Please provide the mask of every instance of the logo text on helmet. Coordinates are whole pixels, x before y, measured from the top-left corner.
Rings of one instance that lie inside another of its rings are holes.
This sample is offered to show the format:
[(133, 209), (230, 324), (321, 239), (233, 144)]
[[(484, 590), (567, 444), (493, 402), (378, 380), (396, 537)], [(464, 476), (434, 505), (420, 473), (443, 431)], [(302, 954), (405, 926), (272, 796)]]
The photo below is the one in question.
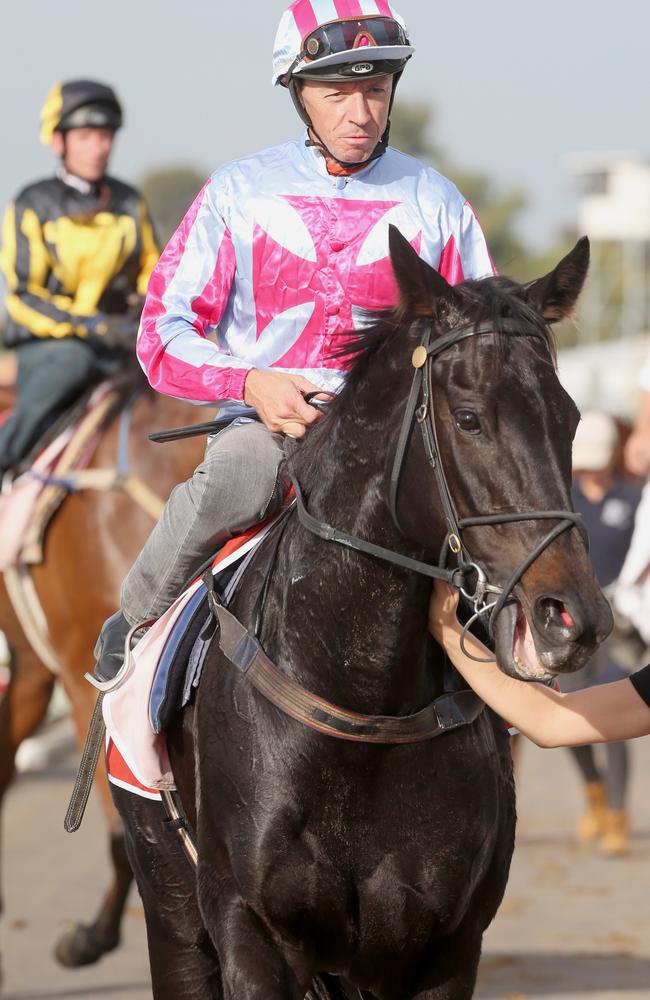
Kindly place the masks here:
[(368, 63), (355, 63), (351, 68), (353, 73), (360, 74), (366, 74), (374, 70), (374, 64)]

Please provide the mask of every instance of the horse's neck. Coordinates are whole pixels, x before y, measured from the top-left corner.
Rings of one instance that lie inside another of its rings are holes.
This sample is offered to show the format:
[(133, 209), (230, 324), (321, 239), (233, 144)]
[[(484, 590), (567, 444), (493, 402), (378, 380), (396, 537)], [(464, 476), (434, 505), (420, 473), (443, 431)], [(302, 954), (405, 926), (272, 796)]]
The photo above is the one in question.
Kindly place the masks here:
[[(148, 440), (148, 435), (152, 432), (198, 423), (211, 419), (212, 411), (189, 403), (156, 393), (144, 392), (136, 401), (131, 413), (128, 459), (130, 473), (143, 478), (151, 489), (162, 497), (168, 495), (172, 487), (189, 477), (201, 460), (205, 449), (205, 436), (191, 437), (187, 439), (163, 444), (154, 444)], [(119, 449), (118, 441), (121, 428), (120, 420), (116, 420), (103, 437), (96, 451), (93, 462), (97, 468), (113, 464)]]
[[(318, 538), (294, 522), (280, 549), (272, 613), (273, 626), (262, 639), (274, 643), (275, 653), (301, 683), (323, 696), (356, 710), (377, 714), (400, 714), (423, 706), (439, 682), (425, 660), (429, 582), (424, 578)], [(308, 503), (312, 514), (352, 534), (394, 549), (405, 546), (391, 518), (386, 504), (385, 461), (380, 449), (369, 450), (360, 482), (359, 466), (345, 428), (334, 429), (327, 453), (337, 455), (335, 463), (324, 458), (325, 472), (310, 492)]]

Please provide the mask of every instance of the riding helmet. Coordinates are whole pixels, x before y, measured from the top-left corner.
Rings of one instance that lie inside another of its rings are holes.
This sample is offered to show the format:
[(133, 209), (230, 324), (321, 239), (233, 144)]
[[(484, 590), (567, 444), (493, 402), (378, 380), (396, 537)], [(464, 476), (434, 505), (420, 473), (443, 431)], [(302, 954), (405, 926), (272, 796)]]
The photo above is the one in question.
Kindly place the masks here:
[(122, 107), (112, 87), (93, 80), (74, 80), (54, 85), (47, 97), (40, 113), (41, 126), (40, 137), (43, 144), (48, 146), (55, 131), (65, 132), (71, 129), (88, 127), (103, 128), (115, 131), (121, 127), (123, 120)]

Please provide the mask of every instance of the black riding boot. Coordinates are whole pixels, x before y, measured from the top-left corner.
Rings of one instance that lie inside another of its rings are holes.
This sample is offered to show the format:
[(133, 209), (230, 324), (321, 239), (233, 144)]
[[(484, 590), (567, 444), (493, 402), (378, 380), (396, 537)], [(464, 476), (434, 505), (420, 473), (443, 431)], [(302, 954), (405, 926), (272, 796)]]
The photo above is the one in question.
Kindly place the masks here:
[(116, 676), (123, 664), (125, 641), (131, 626), (120, 610), (107, 619), (102, 628), (94, 650), (96, 661), (93, 673), (94, 677), (103, 682), (110, 681)]

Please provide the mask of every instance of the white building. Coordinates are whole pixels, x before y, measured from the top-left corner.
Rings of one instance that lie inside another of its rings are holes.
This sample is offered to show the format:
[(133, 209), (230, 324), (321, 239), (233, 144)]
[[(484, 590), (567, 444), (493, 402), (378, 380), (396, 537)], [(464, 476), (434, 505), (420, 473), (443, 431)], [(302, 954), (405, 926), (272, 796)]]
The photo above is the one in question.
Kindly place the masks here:
[(581, 407), (599, 407), (625, 417), (634, 416), (638, 399), (637, 374), (650, 344), (648, 337), (650, 330), (650, 163), (634, 152), (576, 154), (568, 158), (567, 165), (576, 178), (580, 194), (576, 222), (578, 232), (589, 236), (592, 249), (590, 273), (580, 302), (579, 347), (561, 352), (560, 370), (564, 383)]

